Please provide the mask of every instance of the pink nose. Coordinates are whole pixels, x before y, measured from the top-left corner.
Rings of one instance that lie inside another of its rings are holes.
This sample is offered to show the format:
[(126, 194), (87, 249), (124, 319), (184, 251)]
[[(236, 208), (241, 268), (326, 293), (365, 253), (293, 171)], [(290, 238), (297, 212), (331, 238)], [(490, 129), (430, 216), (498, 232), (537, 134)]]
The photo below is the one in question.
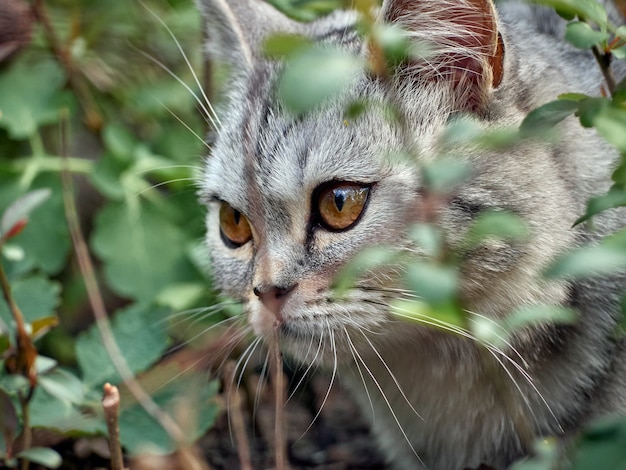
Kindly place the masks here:
[(287, 299), (296, 286), (295, 284), (286, 288), (276, 286), (262, 287), (258, 286), (253, 289), (254, 294), (258, 297), (261, 302), (269, 311), (275, 315), (278, 321), (282, 322), (282, 308)]

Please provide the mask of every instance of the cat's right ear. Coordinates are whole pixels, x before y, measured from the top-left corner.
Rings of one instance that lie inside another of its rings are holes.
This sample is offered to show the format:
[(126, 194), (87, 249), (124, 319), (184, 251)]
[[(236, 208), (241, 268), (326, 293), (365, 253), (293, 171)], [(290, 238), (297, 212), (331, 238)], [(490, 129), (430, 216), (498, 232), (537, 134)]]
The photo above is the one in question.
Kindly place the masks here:
[(458, 111), (476, 111), (481, 109), (485, 104), (491, 91), (499, 86), (503, 78), (504, 70), (504, 45), (502, 37), (498, 31), (498, 18), (492, 0), (384, 0), (381, 18), (386, 22), (398, 25), (408, 33), (410, 38), (419, 43), (425, 44), (429, 54), (422, 59), (411, 60), (399, 73), (403, 76), (407, 76), (414, 80), (437, 82), (449, 85), (455, 97), (455, 106)]
[(228, 64), (235, 76), (247, 75), (254, 67), (255, 62), (262, 59), (263, 53), (262, 49), (265, 38), (275, 32), (297, 32), (298, 23), (291, 20), (262, 0), (195, 0), (206, 24), (206, 43), (205, 50), (209, 58)]

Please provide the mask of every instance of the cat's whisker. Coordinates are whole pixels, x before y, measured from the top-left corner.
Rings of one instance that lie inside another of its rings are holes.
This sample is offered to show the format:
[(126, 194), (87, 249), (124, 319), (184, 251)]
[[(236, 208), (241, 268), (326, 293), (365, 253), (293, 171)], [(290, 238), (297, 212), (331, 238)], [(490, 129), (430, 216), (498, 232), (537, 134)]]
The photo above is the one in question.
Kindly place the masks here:
[(252, 418), (252, 422), (256, 424), (256, 415), (259, 405), (263, 388), (268, 381), (267, 379), (269, 367), (269, 360), (270, 354), (267, 350), (264, 362), (259, 375), (259, 379), (255, 391), (253, 406)]
[(211, 147), (207, 141), (199, 135), (183, 120), (163, 102), (157, 98), (154, 99), (165, 109), (182, 125), (198, 140), (210, 151)]
[(374, 424), (376, 420), (375, 412), (373, 402), (362, 371), (361, 366), (358, 361), (355, 354), (355, 347), (351, 339), (348, 331), (346, 327), (342, 327), (346, 336), (346, 340), (348, 345), (356, 367), (362, 383), (363, 383), (365, 393), (369, 403), (372, 414), (372, 423)]
[[(305, 378), (315, 364), (321, 350), (323, 336), (320, 336), (318, 347), (315, 354), (313, 358), (309, 363), (305, 371), (300, 379), (294, 387), (292, 391), (288, 397), (286, 403), (290, 401), (298, 389), (305, 379)], [(304, 357), (308, 357), (308, 354), (312, 345), (313, 336), (309, 345), (309, 350)]]
[(323, 399), (316, 413), (311, 422), (296, 442), (297, 442), (305, 436), (312, 427), (319, 417), (330, 395), (336, 377), (338, 366), (337, 349), (333, 330), (330, 324), (326, 324), (330, 340), (330, 344), (333, 355), (333, 364), (331, 378), (327, 390)]
[(194, 80), (200, 91), (206, 107), (202, 104), (202, 100), (197, 96), (185, 82), (180, 79), (161, 63), (157, 62), (156, 63), (161, 66), (190, 92), (194, 97), (205, 113), (206, 117), (208, 118), (215, 129), (218, 129), (222, 126), (218, 116), (210, 102), (198, 77), (190, 62), (188, 57), (172, 30), (159, 16), (140, 0), (140, 2), (145, 9), (165, 28), (177, 47)]
[(374, 345), (371, 341), (366, 335), (362, 333), (364, 338), (380, 361), (383, 366), (393, 381), (401, 395), (415, 415), (423, 421), (424, 421), (423, 417), (417, 412), (408, 398), (405, 393), (396, 377), (391, 370), (386, 362), (382, 357)]
[(352, 344), (354, 353), (365, 369), (380, 393), (395, 422), (415, 457), (419, 460), (422, 465), (425, 465), (423, 461), (414, 448), (411, 442), (401, 424), (399, 419), (396, 414), (388, 398), (379, 382), (376, 378), (363, 359), (356, 348)]
[[(191, 318), (201, 317), (202, 320), (223, 311), (225, 307), (241, 304), (237, 301), (224, 301), (209, 306), (190, 309), (185, 310), (173, 313), (166, 316), (158, 321), (159, 324), (164, 324), (166, 323), (171, 326), (175, 326)], [(209, 314), (206, 317), (205, 314)]]
[(241, 365), (241, 369), (238, 376), (236, 386), (238, 390), (242, 382), (244, 374), (257, 346), (261, 343), (262, 337), (259, 336), (254, 339), (247, 347), (241, 355), (238, 361), (236, 362), (234, 370), (236, 374)]
[[(229, 317), (219, 322), (209, 326), (203, 329), (192, 336), (188, 338), (185, 338), (185, 341), (171, 348), (169, 351), (171, 353), (175, 352), (182, 348), (191, 343), (195, 340), (211, 331), (224, 326), (229, 323), (234, 323), (241, 322), (241, 319), (238, 317)], [(234, 326), (232, 325), (228, 325), (228, 330)]]

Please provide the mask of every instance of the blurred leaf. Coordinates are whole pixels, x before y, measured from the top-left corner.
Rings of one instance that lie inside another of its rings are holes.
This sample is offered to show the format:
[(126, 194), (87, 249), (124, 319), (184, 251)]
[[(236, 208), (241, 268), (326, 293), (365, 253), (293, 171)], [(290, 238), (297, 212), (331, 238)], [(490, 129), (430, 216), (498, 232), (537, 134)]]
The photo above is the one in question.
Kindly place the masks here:
[(442, 246), (442, 234), (436, 226), (429, 224), (418, 224), (411, 227), (410, 234), (412, 240), (424, 251), (425, 255), (432, 258), (436, 258), (440, 255)]
[(97, 215), (95, 228), (91, 243), (94, 250), (104, 263), (104, 273), (110, 287), (120, 295), (146, 302), (152, 301), (164, 288), (173, 283), (192, 282), (200, 279), (198, 272), (192, 267), (185, 250), (191, 241), (190, 227), (184, 224), (176, 224), (167, 219), (164, 214), (146, 202), (135, 206), (125, 205), (120, 207), (110, 204)]
[(596, 468), (601, 469), (617, 469), (626, 468), (626, 419), (623, 417), (610, 417), (598, 421), (585, 431), (579, 443), (578, 448), (575, 453), (574, 462), (571, 468), (574, 470), (587, 470)]
[[(57, 430), (62, 433), (75, 435), (79, 434), (91, 434), (98, 433), (102, 434), (106, 432), (106, 426), (103, 420), (95, 415), (93, 411), (87, 410), (83, 413), (72, 402), (65, 399), (61, 399), (49, 393), (41, 387), (37, 387), (30, 403), (31, 419), (31, 424), (33, 428), (44, 428)], [(97, 401), (98, 412), (101, 405)]]
[(582, 93), (565, 93), (558, 95), (558, 100), (574, 101), (582, 101), (591, 98), (590, 96)]
[(278, 87), (280, 96), (287, 109), (297, 115), (307, 112), (336, 96), (347, 88), (364, 68), (364, 63), (362, 59), (343, 50), (317, 46), (309, 49), (304, 52), (293, 57), (287, 62)]
[(121, 180), (122, 173), (128, 168), (127, 164), (113, 157), (106, 152), (96, 163), (93, 172), (89, 175), (92, 185), (110, 200), (118, 201), (122, 201), (126, 195), (125, 189)]
[[(213, 400), (218, 390), (219, 384), (215, 381), (208, 383), (198, 381), (183, 375), (171, 381), (153, 396), (154, 401), (173, 416), (190, 415), (195, 421), (191, 423), (186, 423), (185, 429), (188, 442), (177, 444), (182, 445), (193, 442), (203, 435), (214, 423), (218, 415), (219, 408)], [(131, 407), (122, 409), (120, 417), (120, 431), (122, 443), (132, 456), (146, 452), (151, 453), (165, 454), (173, 452), (177, 447), (162, 427), (139, 405), (135, 404)]]
[(518, 216), (509, 212), (503, 211), (487, 211), (480, 214), (475, 220), (470, 228), (466, 237), (467, 242), (470, 248), (476, 247), (484, 241), (488, 239), (497, 239), (507, 241), (521, 240), (525, 238), (529, 235), (528, 229), (522, 219)]
[(523, 121), (520, 127), (520, 133), (525, 136), (540, 135), (557, 124), (561, 121), (575, 112), (579, 106), (579, 102), (575, 100), (568, 100), (562, 99), (550, 102), (537, 108), (529, 113)]
[(576, 311), (565, 307), (553, 305), (533, 305), (514, 310), (510, 315), (505, 318), (503, 325), (508, 332), (513, 332), (524, 327), (537, 325), (554, 323), (559, 324), (571, 324), (575, 323), (578, 317)]
[(457, 307), (455, 303), (443, 304), (435, 306), (428, 303), (416, 300), (397, 300), (392, 302), (391, 307), (391, 312), (395, 315), (404, 320), (414, 321), (421, 324), (443, 330), (449, 333), (457, 333), (456, 328), (465, 328), (465, 317), (461, 309)]
[(166, 287), (156, 298), (156, 303), (163, 306), (168, 307), (177, 311), (188, 309), (197, 304), (197, 301), (205, 296), (207, 291), (207, 286), (205, 282), (198, 282), (194, 283), (188, 283), (172, 284)]
[(336, 276), (334, 282), (334, 291), (336, 295), (340, 297), (346, 294), (355, 284), (359, 277), (369, 270), (374, 270), (392, 262), (397, 261), (397, 251), (391, 249), (383, 246), (374, 246), (365, 249), (349, 260), (342, 268)]
[(617, 58), (621, 60), (622, 60), (626, 59), (626, 45), (611, 50), (611, 54)]
[(607, 13), (603, 6), (598, 3), (594, 0), (531, 0), (532, 2), (554, 8), (560, 14), (569, 19), (577, 15), (581, 19), (593, 21), (603, 28), (607, 26)]
[[(12, 445), (19, 425), (19, 419), (13, 402), (8, 394), (4, 390), (0, 389), (0, 427), (4, 441), (9, 449)], [(1, 448), (0, 453), (1, 455)]]
[(575, 221), (575, 226), (586, 221), (592, 217), (606, 210), (623, 206), (626, 206), (626, 190), (616, 185), (615, 185), (604, 195), (593, 197), (588, 200), (585, 214)]
[(118, 124), (109, 124), (103, 128), (102, 136), (105, 145), (113, 157), (116, 157), (120, 163), (130, 163), (136, 147), (139, 143), (133, 135), (124, 127)]
[(414, 261), (407, 266), (405, 275), (408, 287), (422, 300), (433, 306), (449, 303), (455, 299), (458, 287), (458, 273), (454, 268), (447, 266), (442, 266), (425, 262)]
[(621, 270), (626, 269), (626, 250), (606, 245), (598, 245), (596, 246), (584, 247), (571, 252), (559, 258), (553, 262), (546, 272), (547, 278), (560, 279), (578, 279), (607, 274), (611, 274)]
[(82, 403), (84, 396), (83, 384), (77, 377), (69, 372), (55, 367), (55, 369), (38, 377), (38, 384), (51, 395), (62, 400), (67, 401), (71, 403), (78, 404)]
[(599, 31), (592, 29), (590, 25), (584, 22), (574, 22), (567, 25), (565, 36), (566, 40), (579, 49), (588, 49), (601, 42), (605, 41), (609, 38), (609, 34), (606, 32)]
[(35, 341), (43, 336), (54, 327), (58, 326), (59, 320), (57, 316), (51, 315), (35, 320), (31, 324), (32, 331), (31, 335), (34, 341)]
[(311, 47), (312, 43), (311, 39), (303, 35), (279, 33), (270, 35), (264, 42), (263, 47), (263, 51), (266, 56), (272, 59), (283, 60), (288, 58)]
[[(61, 288), (59, 284), (48, 279), (41, 275), (34, 275), (26, 278), (15, 280), (12, 284), (13, 295), (17, 304), (22, 312), (24, 319), (27, 323), (32, 323), (37, 320), (48, 317), (53, 316), (54, 312), (60, 301), (60, 294)], [(12, 317), (4, 299), (0, 296), (0, 317), (8, 324), (12, 324)]]
[[(137, 373), (144, 370), (155, 362), (164, 352), (168, 346), (168, 339), (164, 324), (160, 320), (170, 311), (166, 309), (140, 305), (134, 305), (114, 313), (112, 324), (112, 329), (114, 337), (124, 359), (132, 372)], [(77, 358), (84, 382), (89, 387), (101, 387), (105, 382), (120, 383), (121, 379), (104, 346), (97, 326), (93, 325), (89, 330), (80, 334), (76, 343)]]
[(422, 167), (422, 174), (425, 188), (436, 193), (449, 194), (469, 176), (471, 171), (470, 165), (465, 161), (450, 159), (442, 159)]
[(622, 152), (626, 152), (626, 132), (624, 131), (626, 128), (626, 109), (623, 109), (613, 106), (604, 109), (594, 120), (594, 124), (599, 134), (603, 137), (610, 143), (616, 147)]
[(34, 463), (39, 464), (45, 467), (54, 469), (60, 467), (62, 463), (62, 458), (60, 454), (51, 448), (37, 447), (33, 447), (17, 453), (17, 458), (26, 459)]
[(6, 236), (20, 221), (27, 220), (34, 209), (38, 207), (51, 196), (51, 191), (48, 189), (39, 189), (30, 192), (18, 199), (5, 210), (0, 221), (0, 239)]
[(577, 114), (581, 123), (585, 127), (590, 128), (595, 126), (596, 119), (610, 106), (611, 102), (606, 98), (590, 98), (580, 102), (580, 105)]
[(0, 74), (0, 90), (11, 90), (11, 92), (0, 93), (0, 127), (6, 128), (13, 139), (27, 139), (36, 133), (39, 126), (56, 122), (59, 118), (59, 112), (67, 100), (67, 96), (59, 92), (66, 78), (57, 62), (49, 58), (40, 58), (36, 61), (29, 61), (28, 55), (22, 55), (10, 65), (9, 69)]

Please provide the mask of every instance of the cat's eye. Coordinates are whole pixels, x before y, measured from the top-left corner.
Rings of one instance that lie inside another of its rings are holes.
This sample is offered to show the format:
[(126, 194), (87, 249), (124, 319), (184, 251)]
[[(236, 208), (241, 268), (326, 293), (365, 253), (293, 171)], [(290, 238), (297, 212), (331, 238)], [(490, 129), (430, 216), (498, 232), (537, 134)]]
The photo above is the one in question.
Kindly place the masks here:
[(317, 199), (317, 209), (323, 225), (332, 230), (345, 230), (353, 226), (359, 218), (365, 207), (371, 186), (348, 182), (337, 182), (322, 188)]
[(227, 203), (222, 201), (219, 213), (220, 229), (221, 234), (226, 244), (232, 248), (236, 248), (241, 246), (251, 240), (252, 234), (250, 225), (246, 217)]

